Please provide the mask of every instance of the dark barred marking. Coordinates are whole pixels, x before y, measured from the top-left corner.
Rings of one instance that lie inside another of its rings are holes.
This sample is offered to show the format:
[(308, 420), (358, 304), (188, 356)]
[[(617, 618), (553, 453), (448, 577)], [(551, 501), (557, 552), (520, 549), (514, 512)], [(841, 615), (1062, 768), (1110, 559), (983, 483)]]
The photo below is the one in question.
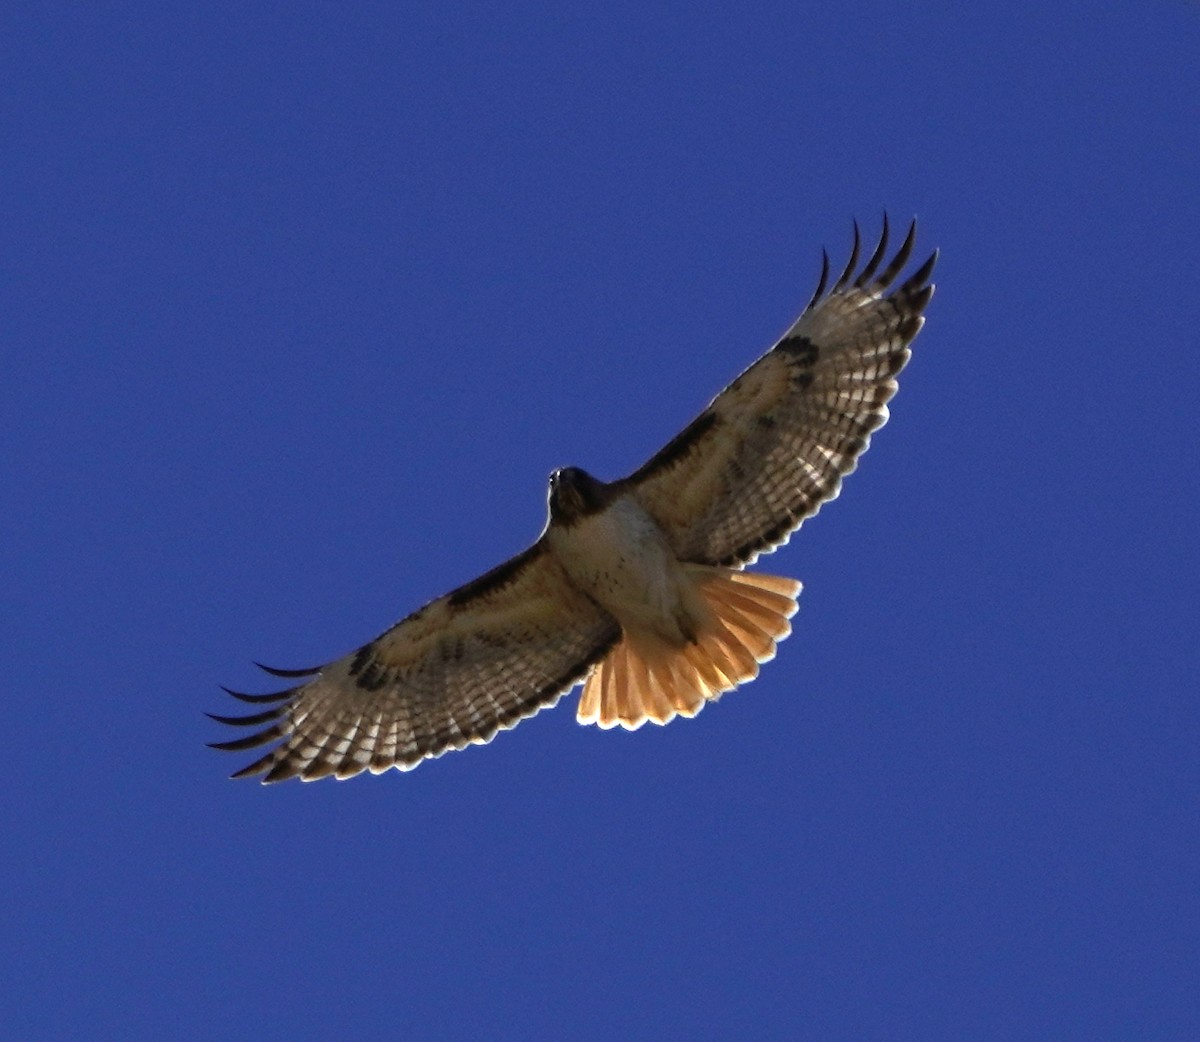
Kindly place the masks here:
[(537, 705), (559, 693), (567, 690), (586, 675), (593, 665), (605, 656), (622, 636), (619, 627), (614, 626), (610, 637), (600, 643), (594, 651), (582, 661), (566, 671), (558, 678), (544, 685), (531, 696), (530, 705)]
[[(382, 756), (377, 748), (369, 765), (378, 768), (395, 766), (412, 767), (424, 759), (471, 744), (472, 740), (489, 741), (500, 729), (510, 727), (534, 713), (585, 677), (591, 668), (606, 655), (621, 637), (620, 628), (614, 623), (590, 654), (554, 679), (504, 705), (490, 718), (464, 723), (454, 718), (413, 721), (410, 733), (411, 750), (402, 756)], [(301, 770), (295, 767), (290, 754), (282, 743), (230, 777), (241, 778), (261, 774), (263, 783), (273, 783), (295, 777), (312, 780), (335, 774), (339, 777), (349, 777), (369, 768), (349, 758), (349, 752), (335, 755), (328, 746)], [(232, 741), (212, 744), (213, 748), (235, 751), (254, 748), (288, 737), (291, 733), (290, 720), (278, 720), (290, 712), (290, 706), (281, 706), (259, 714), (231, 718), (213, 717), (223, 723), (247, 725), (277, 721), (262, 731)], [(363, 681), (374, 683), (377, 674), (388, 674), (373, 657), (375, 641), (356, 652), (350, 672), (358, 677), (360, 686), (375, 690)], [(453, 656), (460, 650), (451, 646), (443, 649)]]
[(718, 417), (711, 409), (707, 409), (640, 468), (628, 477), (625, 482), (635, 483), (645, 479), (657, 472), (668, 469), (688, 455), (694, 445), (712, 430), (718, 422)]
[(426, 742), (424, 752), (447, 749), (453, 747), (460, 734), (458, 727), (451, 722), (444, 722), (440, 724), (435, 724), (431, 730), (425, 733)]
[(800, 365), (810, 367), (816, 363), (820, 356), (820, 349), (812, 340), (804, 336), (796, 336), (779, 342), (778, 349), (786, 353)]
[(358, 649), (352, 662), (349, 668), (350, 675), (357, 676), (365, 667), (370, 662), (375, 644), (374, 641)]
[(509, 585), (526, 565), (532, 562), (542, 551), (541, 543), (536, 543), (516, 556), (490, 570), (474, 580), (460, 587), (448, 595), (448, 604), (452, 607), (457, 607)]
[(440, 641), (436, 652), (441, 662), (447, 664), (460, 662), (464, 657), (465, 652), (464, 641), (460, 636), (453, 639), (448, 639)]
[(758, 554), (762, 552), (765, 546), (770, 546), (794, 528), (794, 522), (784, 525), (780, 525), (769, 530), (768, 534), (744, 544), (731, 553), (722, 558), (716, 563), (722, 567), (734, 568), (745, 564)]
[(851, 438), (867, 439), (885, 422), (885, 418), (874, 412), (868, 412), (864, 414), (856, 414), (852, 412), (835, 412), (831, 410), (819, 415), (828, 428), (827, 447), (834, 448), (833, 441)]
[(356, 678), (356, 686), (368, 691), (377, 691), (387, 684), (391, 677), (391, 672), (379, 662), (374, 653), (375, 641), (362, 648), (357, 652), (349, 670), (350, 674)]
[[(871, 434), (887, 421), (882, 408), (897, 390), (893, 380), (910, 358), (909, 344), (922, 327), (922, 313), (934, 291), (927, 283), (939, 256), (936, 250), (891, 295), (885, 295), (910, 260), (915, 241), (915, 221), (910, 224), (902, 244), (881, 272), (888, 250), (889, 225), (885, 214), (882, 237), (869, 259), (856, 276), (862, 242), (856, 223), (850, 259), (827, 295), (829, 256), (823, 252), (820, 284), (804, 313), (818, 309), (826, 299), (855, 290), (875, 298), (863, 304), (874, 308), (883, 321), (878, 342), (861, 350), (857, 369), (838, 368), (838, 363), (803, 334), (787, 336), (774, 347), (794, 364), (790, 376), (792, 391), (803, 398), (815, 382), (814, 370), (818, 363), (826, 364), (823, 389), (810, 404), (808, 435), (823, 431), (822, 447), (835, 455), (832, 459), (810, 457), (805, 461), (822, 472), (816, 480), (790, 475), (800, 497), (788, 504), (789, 521), (761, 509), (761, 531), (755, 532), (749, 510), (744, 518), (726, 516), (725, 542), (710, 546), (699, 562), (731, 566), (743, 565), (778, 545), (808, 517), (840, 490), (843, 477), (853, 469)], [(854, 362), (853, 348), (833, 348), (849, 350), (848, 360)], [(844, 407), (836, 400), (846, 398)]]

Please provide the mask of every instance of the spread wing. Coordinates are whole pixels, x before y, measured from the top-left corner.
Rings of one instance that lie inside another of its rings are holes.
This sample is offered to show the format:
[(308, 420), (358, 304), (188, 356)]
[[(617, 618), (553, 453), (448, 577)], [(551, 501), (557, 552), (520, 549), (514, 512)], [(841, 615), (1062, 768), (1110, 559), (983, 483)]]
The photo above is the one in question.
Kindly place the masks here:
[(838, 496), (843, 476), (853, 471), (871, 436), (888, 418), (887, 402), (898, 388), (894, 378), (910, 357), (908, 346), (923, 325), (922, 313), (934, 290), (928, 282), (937, 256), (936, 252), (898, 288), (891, 288), (912, 254), (916, 222), (892, 260), (876, 275), (887, 253), (888, 231), (886, 216), (881, 241), (862, 271), (858, 271), (860, 239), (856, 224), (851, 260), (829, 293), (825, 293), (829, 270), (826, 256), (820, 283), (811, 303), (778, 343), (724, 390), (695, 421), (624, 482), (663, 528), (681, 560), (728, 566), (744, 565), (781, 544), (826, 501)]
[(241, 717), (212, 716), (220, 723), (263, 728), (241, 739), (213, 744), (217, 749), (242, 750), (279, 742), (271, 751), (233, 776), (263, 774), (265, 783), (298, 776), (307, 781), (331, 775), (346, 779), (367, 769), (377, 774), (392, 766), (407, 770), (448, 750), (488, 742), (494, 734), (554, 703), (607, 652), (620, 634), (616, 620), (571, 586), (541, 540), (521, 554), (469, 584), (431, 602), (355, 652), (322, 668), (296, 671), (266, 670), (277, 676), (307, 679), (298, 686), (268, 696), (229, 692), (244, 702), (270, 704), (264, 711)]

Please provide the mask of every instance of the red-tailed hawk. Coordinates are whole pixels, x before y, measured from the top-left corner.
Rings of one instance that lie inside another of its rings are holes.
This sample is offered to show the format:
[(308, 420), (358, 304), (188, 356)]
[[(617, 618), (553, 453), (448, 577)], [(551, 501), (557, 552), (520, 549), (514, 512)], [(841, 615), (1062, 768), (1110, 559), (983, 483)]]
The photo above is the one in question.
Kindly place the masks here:
[(631, 476), (607, 484), (572, 466), (550, 476), (546, 527), (534, 545), (491, 571), (420, 609), (350, 655), (313, 670), (265, 670), (300, 683), (276, 694), (232, 694), (234, 698), (271, 707), (243, 717), (213, 716), (221, 723), (258, 729), (248, 736), (214, 745), (236, 751), (278, 743), (233, 777), (261, 774), (266, 782), (408, 769), (445, 751), (488, 742), (498, 732), (552, 704), (582, 680), (578, 721), (631, 729), (694, 714), (723, 693), (752, 679), (789, 631), (801, 583), (742, 569), (780, 544), (838, 490), (888, 413), (887, 406), (931, 295), (936, 252), (898, 288), (892, 288), (912, 252), (916, 223), (883, 271), (888, 239), (886, 218), (879, 246), (860, 271), (858, 226), (849, 263), (827, 295), (828, 256), (813, 300), (777, 344), (724, 390), (691, 424)]

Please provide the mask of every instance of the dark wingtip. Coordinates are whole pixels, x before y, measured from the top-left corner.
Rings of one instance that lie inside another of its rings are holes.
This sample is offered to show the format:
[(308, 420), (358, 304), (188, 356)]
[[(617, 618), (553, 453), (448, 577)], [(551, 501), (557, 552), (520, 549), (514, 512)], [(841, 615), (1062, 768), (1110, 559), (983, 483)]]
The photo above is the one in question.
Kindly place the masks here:
[(238, 700), (250, 704), (266, 704), (285, 700), (295, 692), (297, 688), (290, 688), (283, 691), (254, 695), (236, 691), (223, 686), (221, 690)]
[(931, 283), (914, 292), (906, 292), (903, 298), (913, 314), (919, 315), (924, 311), (933, 295), (934, 288)]
[(248, 765), (236, 771), (229, 776), (231, 780), (235, 780), (243, 778), (251, 777), (264, 771), (269, 767), (274, 757), (274, 753), (271, 752)]
[(882, 262), (887, 250), (890, 232), (888, 216), (885, 210), (883, 215), (881, 236), (874, 252), (863, 269), (855, 280), (855, 286), (860, 289), (865, 287)]
[(861, 232), (856, 218), (853, 222), (853, 244), (851, 254), (847, 264), (841, 275), (832, 288), (835, 293), (846, 286), (849, 282), (857, 266), (861, 248)]
[(915, 240), (917, 223), (915, 217), (911, 222), (906, 236), (896, 254), (886, 268), (878, 277), (873, 284), (877, 289), (883, 289), (891, 285), (897, 276), (907, 263), (911, 255)]
[(276, 725), (265, 730), (237, 739), (221, 742), (207, 743), (209, 748), (225, 751), (240, 751), (261, 746), (284, 736), (285, 730), (282, 726)]
[(255, 726), (276, 720), (287, 711), (287, 706), (279, 706), (259, 713), (237, 716), (230, 716), (208, 713), (204, 714), (216, 722), (233, 726)]
[(830, 262), (827, 250), (822, 249), (822, 268), (821, 273), (817, 287), (804, 311), (811, 310), (821, 299), (825, 291), (827, 285), (830, 272)]
[(320, 672), (325, 667), (322, 665), (310, 668), (294, 669), (281, 669), (256, 662), (253, 664), (270, 675), (286, 679), (290, 679), (308, 677)]
[(905, 282), (901, 288), (903, 292), (912, 292), (923, 288), (932, 288), (926, 286), (940, 255), (940, 251), (935, 249), (921, 267)]
[(270, 784), (280, 782), (299, 775), (295, 768), (287, 759), (283, 759), (273, 765), (267, 772), (262, 779), (262, 784)]

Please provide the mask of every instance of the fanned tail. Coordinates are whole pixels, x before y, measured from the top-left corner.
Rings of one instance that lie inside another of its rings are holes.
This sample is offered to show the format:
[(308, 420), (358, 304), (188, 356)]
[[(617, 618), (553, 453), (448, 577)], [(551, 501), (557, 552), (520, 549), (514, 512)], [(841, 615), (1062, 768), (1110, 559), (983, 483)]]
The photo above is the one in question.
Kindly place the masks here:
[(648, 720), (663, 725), (678, 716), (693, 717), (706, 703), (758, 675), (759, 664), (774, 658), (777, 643), (791, 634), (790, 617), (796, 612), (801, 583), (790, 578), (693, 564), (687, 568), (710, 615), (693, 642), (678, 648), (653, 633), (626, 631), (619, 642), (592, 671), (584, 686), (577, 714), (579, 723), (634, 730)]

